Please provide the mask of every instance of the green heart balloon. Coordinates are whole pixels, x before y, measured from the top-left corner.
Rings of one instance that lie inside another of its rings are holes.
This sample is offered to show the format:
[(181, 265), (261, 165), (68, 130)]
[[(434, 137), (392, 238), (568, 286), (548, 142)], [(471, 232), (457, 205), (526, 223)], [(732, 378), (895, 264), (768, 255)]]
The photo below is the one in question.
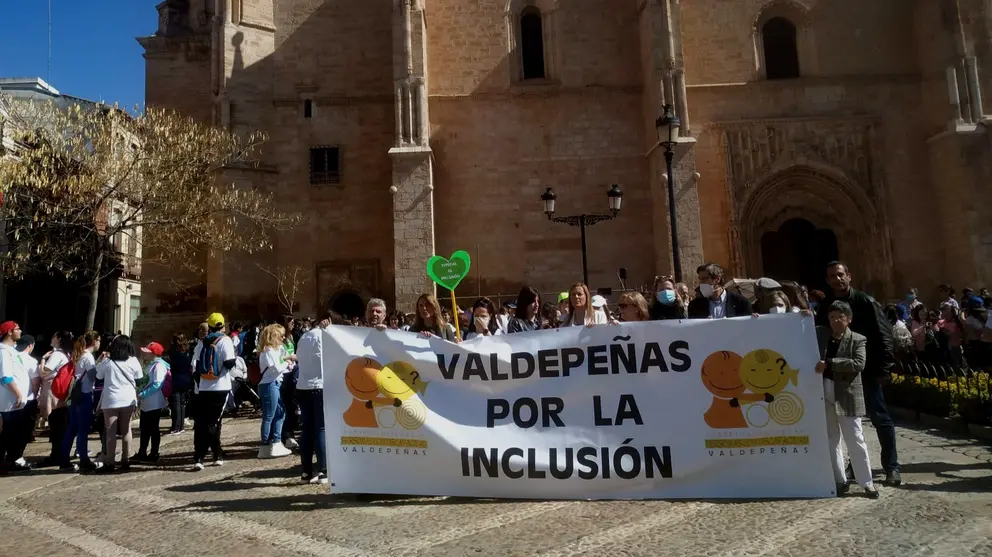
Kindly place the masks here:
[(464, 278), (469, 274), (471, 263), (471, 259), (468, 253), (462, 250), (453, 253), (450, 258), (445, 258), (441, 256), (433, 256), (427, 262), (426, 268), (428, 276), (438, 285), (453, 291)]

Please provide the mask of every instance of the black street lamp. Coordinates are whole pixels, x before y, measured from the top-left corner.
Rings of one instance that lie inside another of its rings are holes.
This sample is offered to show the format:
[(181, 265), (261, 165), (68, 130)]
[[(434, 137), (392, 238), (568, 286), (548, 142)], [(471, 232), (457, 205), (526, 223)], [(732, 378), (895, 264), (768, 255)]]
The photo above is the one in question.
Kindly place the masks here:
[(664, 114), (655, 121), (660, 144), (666, 149), (664, 154), (667, 168), (668, 198), (672, 247), (673, 269), (676, 281), (682, 281), (682, 272), (676, 215), (674, 177), (673, 167), (674, 151), (678, 141), (680, 126), (680, 121), (674, 113), (672, 105), (665, 104), (664, 109)]
[(580, 228), (583, 277), (583, 282), (588, 285), (586, 234), (586, 226), (591, 226), (599, 222), (613, 219), (618, 213), (621, 207), (623, 194), (617, 184), (613, 184), (607, 193), (610, 213), (606, 214), (587, 214), (559, 217), (554, 217), (557, 196), (549, 186), (541, 196), (544, 206), (544, 211), (550, 221), (557, 223), (563, 223)]

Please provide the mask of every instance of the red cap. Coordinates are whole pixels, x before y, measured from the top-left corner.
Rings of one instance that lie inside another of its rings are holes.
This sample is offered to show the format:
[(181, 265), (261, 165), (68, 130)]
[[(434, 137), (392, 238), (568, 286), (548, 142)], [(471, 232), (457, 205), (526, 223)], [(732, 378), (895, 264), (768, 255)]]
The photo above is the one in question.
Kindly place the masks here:
[(164, 349), (162, 345), (156, 342), (151, 342), (146, 346), (141, 348), (141, 352), (152, 354), (156, 356), (160, 356), (164, 353)]
[(0, 324), (0, 337), (5, 336), (9, 334), (13, 331), (19, 327), (17, 323), (13, 321), (7, 321)]

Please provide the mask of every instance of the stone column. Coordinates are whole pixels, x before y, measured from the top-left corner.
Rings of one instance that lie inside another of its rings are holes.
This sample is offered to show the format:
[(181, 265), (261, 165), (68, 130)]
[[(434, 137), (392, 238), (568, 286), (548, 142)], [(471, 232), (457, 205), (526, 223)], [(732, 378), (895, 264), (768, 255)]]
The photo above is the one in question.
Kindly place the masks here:
[(389, 152), (393, 166), (391, 190), (393, 207), (395, 306), (403, 311), (413, 311), (416, 300), (422, 293), (435, 293), (433, 282), (426, 275), (426, 262), (434, 253), (433, 160), (429, 134), (428, 88), (426, 80), (426, 31), (422, 3), (407, 0), (396, 0), (394, 7), (394, 84), (396, 94), (397, 141)]
[(674, 12), (678, 8), (669, 0), (659, 2), (646, 2), (640, 16), (642, 66), (646, 69), (643, 79), (644, 100), (643, 129), (651, 195), (654, 239), (655, 274), (668, 274), (673, 271), (672, 244), (669, 219), (667, 170), (664, 156), (665, 148), (659, 145), (655, 121), (661, 114), (664, 103), (673, 105), (677, 116), (684, 120), (679, 144), (675, 149), (673, 165), (676, 205), (676, 215), (679, 237), (683, 279), (690, 279), (703, 258), (699, 211), (699, 200), (695, 177), (696, 169), (694, 148), (695, 140), (689, 136), (687, 101), (683, 78), (681, 33)]

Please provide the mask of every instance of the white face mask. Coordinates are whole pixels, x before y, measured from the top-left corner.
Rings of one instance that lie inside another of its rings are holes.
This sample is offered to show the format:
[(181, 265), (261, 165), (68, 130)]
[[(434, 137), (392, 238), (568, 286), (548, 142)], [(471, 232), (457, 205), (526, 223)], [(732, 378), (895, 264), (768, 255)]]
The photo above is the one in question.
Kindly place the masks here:
[(703, 297), (710, 298), (714, 293), (714, 288), (712, 284), (704, 283), (699, 285), (700, 292)]
[(786, 313), (786, 308), (783, 306), (773, 306), (769, 309), (769, 313), (774, 314), (782, 314)]

